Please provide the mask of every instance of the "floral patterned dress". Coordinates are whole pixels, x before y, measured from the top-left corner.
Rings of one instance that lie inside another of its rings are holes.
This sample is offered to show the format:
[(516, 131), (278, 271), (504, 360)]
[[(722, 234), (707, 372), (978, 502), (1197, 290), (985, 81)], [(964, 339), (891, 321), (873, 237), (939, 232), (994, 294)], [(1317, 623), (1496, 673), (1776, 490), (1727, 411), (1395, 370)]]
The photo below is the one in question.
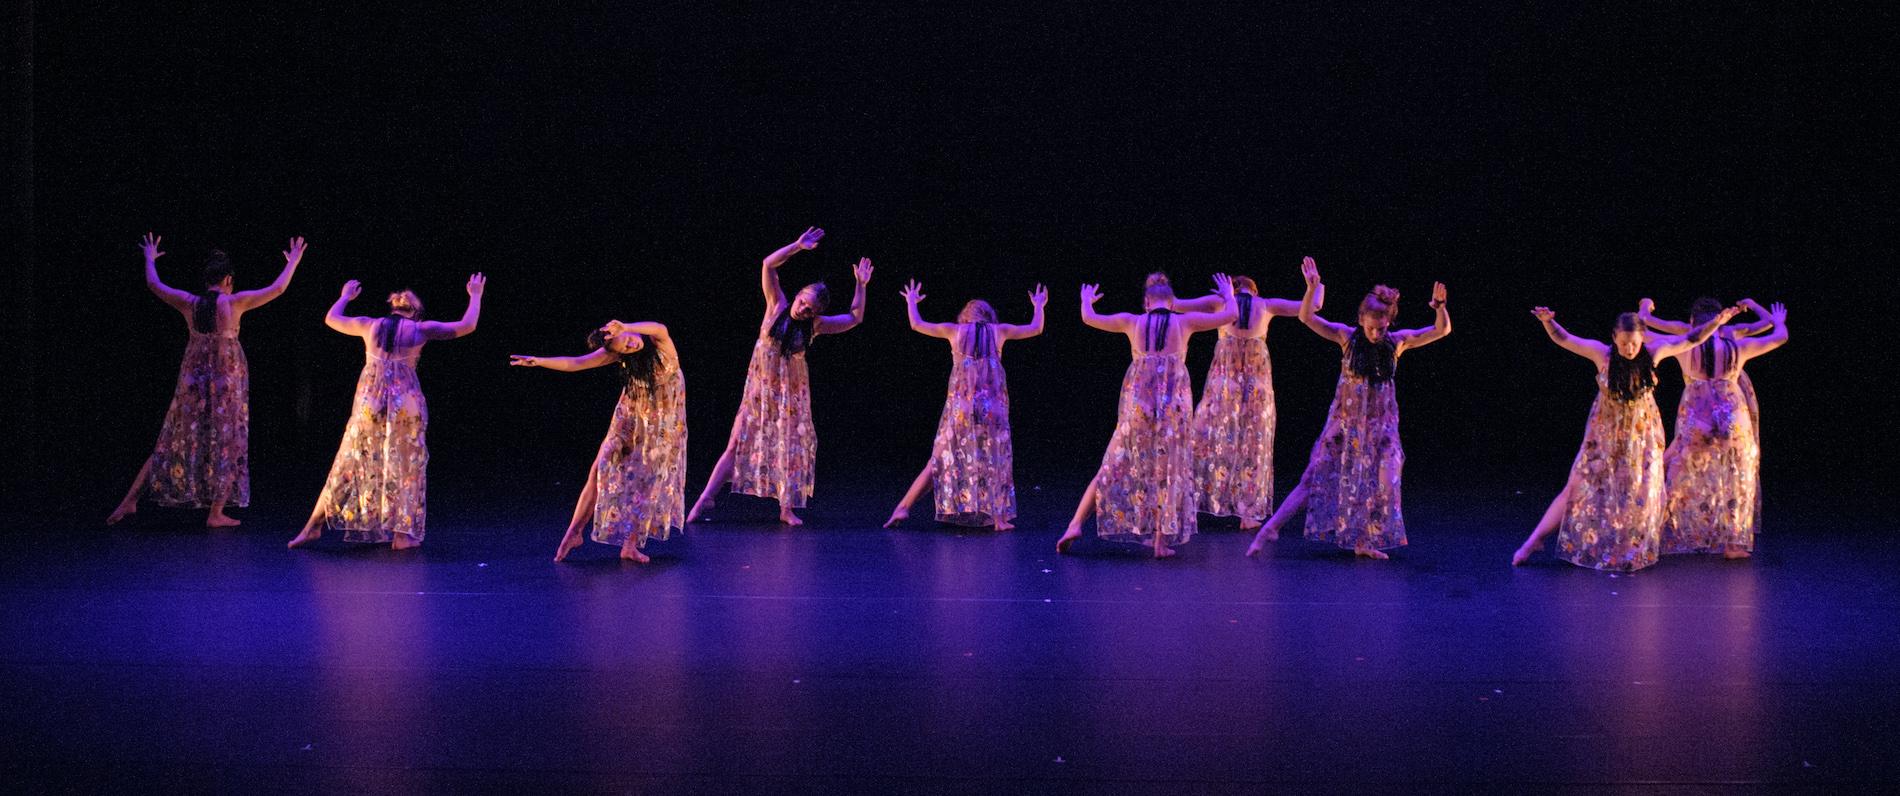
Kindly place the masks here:
[(231, 317), (223, 317), (219, 324), (230, 327), (209, 332), (192, 329), (168, 411), (150, 459), (149, 475), (143, 487), (145, 494), (161, 506), (207, 508), (217, 503), (247, 507), (250, 495), (248, 472), (248, 364)]
[(1598, 387), (1582, 445), (1571, 470), (1571, 493), (1557, 539), (1557, 555), (1577, 565), (1602, 570), (1634, 571), (1657, 562), (1664, 511), (1663, 421), (1651, 390), (1644, 390), (1635, 400), (1624, 400), (1609, 392), (1604, 372), (1599, 368)]
[(1274, 493), (1273, 474), (1273, 448), (1277, 421), (1268, 348), (1264, 337), (1243, 337), (1222, 331), (1196, 412), (1192, 435), (1200, 511), (1217, 516), (1231, 516), (1260, 522), (1272, 513)]
[(1005, 374), (1000, 359), (1000, 343), (991, 324), (962, 324), (953, 342), (955, 359), (933, 448), (935, 513), (937, 521), (968, 526), (986, 526), (1009, 521), (1016, 516), (1012, 445), (1009, 422), (1009, 399)]
[(755, 342), (741, 404), (734, 426), (732, 492), (776, 499), (784, 509), (804, 507), (814, 491), (816, 437), (812, 419), (808, 370), (804, 352), (783, 354), (776, 340), (764, 334)]
[(1324, 430), (1314, 445), (1301, 484), (1308, 489), (1304, 534), (1308, 540), (1334, 543), (1343, 548), (1388, 549), (1407, 545), (1401, 502), (1401, 478), (1404, 456), (1399, 434), (1399, 416), (1393, 376), (1369, 378), (1354, 371), (1351, 365), (1352, 346), (1362, 344), (1362, 334), (1355, 329), (1353, 340), (1343, 347), (1342, 370)]
[(637, 548), (653, 537), (665, 541), (672, 529), (683, 528), (687, 433), (684, 380), (676, 360), (664, 350), (658, 353), (652, 387), (630, 379), (618, 400), (609, 431), (594, 464), (597, 496), (592, 537), (597, 542), (623, 546), (631, 539)]
[(1165, 353), (1163, 344), (1172, 314), (1160, 309), (1144, 318), (1145, 325), (1162, 328), (1161, 334), (1148, 334), (1152, 344), (1135, 348), (1121, 388), (1117, 425), (1096, 477), (1098, 536), (1106, 540), (1148, 543), (1159, 533), (1166, 545), (1187, 542), (1197, 530), (1197, 500), (1191, 436), (1194, 410), (1190, 379), (1182, 353)]
[(1675, 435), (1665, 452), (1666, 510), (1662, 539), (1664, 553), (1719, 552), (1732, 545), (1750, 551), (1759, 525), (1759, 446), (1751, 396), (1740, 384), (1742, 372), (1732, 341), (1717, 337), (1705, 345), (1715, 346), (1716, 372), (1709, 373), (1696, 350), (1678, 357), (1686, 380), (1676, 419)]
[(397, 339), (412, 338), (414, 343), (386, 350), (376, 334), (366, 337), (366, 362), (357, 384), (351, 416), (319, 500), (327, 528), (345, 530), (344, 541), (366, 543), (391, 542), (397, 534), (419, 543), (425, 535), (426, 471), (428, 460), (426, 437), (428, 412), (415, 367), (423, 342), (413, 331), (414, 322), (388, 317), (377, 324), (408, 324), (409, 335), (395, 334)]

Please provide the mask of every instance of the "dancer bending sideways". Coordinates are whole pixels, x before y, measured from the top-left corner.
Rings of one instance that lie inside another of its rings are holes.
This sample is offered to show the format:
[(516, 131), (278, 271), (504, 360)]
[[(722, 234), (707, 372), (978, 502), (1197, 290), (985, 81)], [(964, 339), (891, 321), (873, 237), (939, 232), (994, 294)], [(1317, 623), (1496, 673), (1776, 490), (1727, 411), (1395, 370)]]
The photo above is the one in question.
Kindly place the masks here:
[(1386, 550), (1407, 544), (1401, 504), (1401, 471), (1404, 462), (1394, 381), (1398, 359), (1407, 352), (1444, 338), (1452, 331), (1443, 283), (1435, 283), (1430, 305), (1436, 313), (1434, 326), (1407, 330), (1389, 330), (1398, 313), (1398, 291), (1379, 284), (1359, 303), (1357, 327), (1326, 321), (1316, 315), (1317, 298), (1322, 288), (1315, 261), (1307, 256), (1301, 265), (1307, 287), (1298, 316), (1307, 327), (1342, 348), (1341, 373), (1324, 429), (1314, 445), (1300, 483), (1256, 535), (1246, 554), (1255, 557), (1295, 512), (1306, 510), (1305, 535), (1308, 540), (1331, 542), (1364, 558), (1387, 559)]
[(1551, 533), (1558, 533), (1557, 556), (1577, 565), (1602, 570), (1635, 571), (1656, 563), (1664, 514), (1664, 455), (1662, 417), (1654, 399), (1655, 361), (1694, 349), (1738, 311), (1726, 307), (1683, 337), (1661, 335), (1649, 338), (1637, 313), (1625, 313), (1616, 318), (1611, 344), (1574, 337), (1555, 321), (1555, 312), (1540, 306), (1531, 311), (1555, 343), (1595, 364), (1598, 393), (1591, 410), (1583, 442), (1565, 484), (1528, 537), (1513, 556), (1512, 565), (1523, 565)]
[(1093, 305), (1102, 297), (1098, 284), (1081, 286), (1082, 317), (1087, 326), (1126, 335), (1133, 355), (1121, 388), (1117, 425), (1099, 469), (1056, 549), (1065, 553), (1082, 534), (1082, 525), (1091, 514), (1097, 514), (1098, 536), (1113, 541), (1149, 542), (1157, 559), (1175, 555), (1171, 545), (1186, 542), (1196, 530), (1197, 508), (1190, 436), (1194, 414), (1190, 380), (1183, 360), (1192, 334), (1215, 329), (1234, 321), (1236, 314), (1231, 279), (1218, 273), (1214, 280), (1223, 303), (1219, 311), (1177, 313), (1166, 308), (1173, 295), (1164, 285), (1150, 285), (1144, 297), (1144, 314), (1098, 314)]
[[(1675, 434), (1665, 453), (1666, 510), (1662, 537), (1663, 553), (1719, 553), (1729, 559), (1750, 557), (1761, 523), (1759, 416), (1755, 392), (1743, 365), (1754, 357), (1780, 347), (1788, 339), (1785, 308), (1778, 303), (1769, 311), (1750, 299), (1740, 303), (1759, 319), (1751, 324), (1726, 324), (1705, 342), (1674, 357), (1686, 381), (1676, 418)], [(1659, 331), (1686, 330), (1689, 325), (1657, 319), (1652, 313), (1653, 303), (1645, 299), (1638, 313), (1648, 327)], [(1721, 302), (1704, 297), (1693, 304), (1690, 323), (1701, 324), (1722, 310)]]
[[(1236, 320), (1219, 328), (1219, 337), (1194, 420), (1192, 439), (1200, 513), (1240, 518), (1241, 529), (1257, 529), (1273, 508), (1273, 452), (1276, 418), (1271, 365), (1266, 339), (1269, 321), (1276, 316), (1298, 316), (1299, 300), (1260, 299), (1252, 278), (1234, 277)], [(1323, 292), (1315, 298), (1315, 309), (1323, 305)]]
[(562, 357), (512, 356), (510, 365), (572, 372), (613, 365), (622, 387), (610, 427), (590, 468), (572, 518), (553, 559), (559, 563), (584, 542), (583, 531), (591, 520), (594, 541), (620, 547), (620, 558), (644, 564), (651, 559), (640, 550), (648, 539), (665, 539), (683, 524), (687, 433), (684, 384), (675, 346), (665, 325), (653, 322), (624, 323), (615, 319), (590, 335), (587, 342), (595, 350), (582, 356)]
[(1040, 336), (1044, 328), (1047, 289), (1039, 284), (1029, 295), (1034, 314), (1028, 325), (998, 323), (994, 309), (983, 299), (968, 301), (954, 323), (929, 323), (920, 318), (919, 305), (924, 298), (921, 284), (912, 279), (903, 290), (912, 330), (949, 341), (953, 362), (946, 398), (929, 460), (883, 526), (892, 529), (908, 518), (910, 509), (927, 488), (934, 492), (936, 521), (973, 527), (992, 526), (998, 531), (1011, 530), (1016, 511), (1007, 383), (999, 355), (1004, 341)]
[(213, 250), (206, 261), (201, 292), (194, 294), (163, 284), (155, 270), (162, 239), (148, 232), (142, 242), (146, 286), (164, 302), (184, 315), (190, 337), (171, 401), (154, 448), (140, 468), (124, 498), (107, 519), (108, 526), (136, 512), (142, 495), (163, 506), (209, 509), (205, 525), (214, 528), (235, 527), (241, 523), (225, 514), (228, 505), (247, 506), (249, 501), (248, 456), (248, 364), (239, 339), (240, 320), (245, 313), (268, 303), (285, 293), (307, 247), (301, 236), (290, 239), (282, 271), (271, 284), (259, 290), (233, 291), (233, 266), (223, 251)]
[(403, 290), (389, 295), (390, 314), (382, 319), (344, 315), (347, 304), (361, 293), (360, 282), (349, 280), (325, 317), (326, 326), (364, 340), (366, 359), (340, 446), (315, 506), (302, 531), (287, 545), (293, 549), (317, 541), (325, 527), (343, 530), (345, 542), (372, 543), (389, 542), (395, 550), (420, 546), (425, 532), (427, 446), (426, 435), (428, 413), (415, 368), (421, 350), (428, 341), (461, 338), (476, 329), (486, 279), (479, 272), (470, 276), (467, 285), (468, 302), (463, 318), (454, 322), (423, 321), (423, 304), (413, 291)]
[(813, 492), (816, 440), (812, 419), (806, 350), (818, 335), (843, 333), (863, 322), (865, 289), (874, 271), (870, 260), (862, 257), (854, 269), (855, 291), (848, 314), (824, 315), (830, 293), (822, 283), (810, 283), (788, 301), (780, 286), (779, 269), (793, 255), (816, 247), (825, 232), (814, 227), (764, 259), (760, 273), (766, 308), (753, 349), (742, 400), (727, 445), (686, 521), (697, 522), (714, 503), (719, 490), (729, 483), (735, 493), (775, 499), (780, 505), (780, 522), (791, 527), (804, 524), (793, 510), (804, 507)]

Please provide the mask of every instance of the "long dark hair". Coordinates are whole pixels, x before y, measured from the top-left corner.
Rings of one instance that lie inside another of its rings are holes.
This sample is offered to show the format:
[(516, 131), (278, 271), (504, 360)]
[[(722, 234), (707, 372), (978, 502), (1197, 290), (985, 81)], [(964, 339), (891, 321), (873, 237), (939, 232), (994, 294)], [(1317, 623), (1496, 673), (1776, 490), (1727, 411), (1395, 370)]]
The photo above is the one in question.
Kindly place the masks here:
[(1381, 336), (1377, 343), (1366, 338), (1362, 329), (1355, 328), (1348, 343), (1348, 367), (1351, 372), (1370, 382), (1379, 383), (1391, 380), (1396, 370), (1396, 342), (1389, 332)]
[(1252, 304), (1258, 295), (1258, 289), (1255, 283), (1249, 276), (1235, 276), (1232, 282), (1236, 295), (1237, 315), (1234, 325), (1237, 329), (1247, 329), (1250, 325), (1252, 314)]
[(790, 301), (781, 311), (768, 332), (769, 336), (776, 341), (781, 355), (789, 357), (804, 352), (809, 346), (814, 336), (816, 320), (828, 305), (830, 296), (828, 288), (822, 283), (815, 283), (806, 287), (815, 291), (812, 304), (816, 312), (813, 317), (801, 320), (792, 317)]
[[(1695, 300), (1691, 308), (1691, 325), (1699, 325), (1718, 316), (1725, 306), (1722, 302), (1712, 297), (1703, 296)], [(1717, 347), (1721, 337), (1719, 332), (1712, 335), (1698, 347), (1696, 357), (1703, 371), (1711, 377), (1715, 375)]]
[[(1606, 387), (1610, 394), (1624, 402), (1637, 400), (1650, 393), (1657, 384), (1652, 356), (1646, 345), (1640, 347), (1637, 356), (1633, 358), (1623, 358), (1612, 344), (1606, 372)], [(1639, 332), (1644, 326), (1636, 313), (1624, 313), (1619, 315), (1613, 328), (1615, 332)]]
[(1148, 339), (1148, 348), (1144, 353), (1160, 352), (1165, 349), (1173, 317), (1176, 313), (1164, 307), (1155, 307), (1146, 313), (1144, 330)]
[(637, 385), (642, 389), (651, 390), (655, 385), (658, 367), (658, 348), (649, 337), (643, 336), (643, 345), (639, 350), (628, 354), (620, 354), (607, 347), (608, 336), (605, 331), (596, 329), (587, 337), (587, 344), (595, 348), (603, 349), (616, 356), (615, 375), (624, 388)]
[(418, 296), (410, 289), (403, 289), (389, 294), (390, 314), (379, 322), (377, 330), (379, 343), (385, 351), (393, 351), (396, 346), (401, 320), (406, 319), (419, 323), (423, 316), (423, 306)]
[(220, 293), (218, 286), (223, 280), (233, 275), (234, 269), (226, 253), (220, 250), (214, 249), (209, 253), (204, 269), (204, 287), (195, 300), (193, 305), (192, 330), (203, 333), (213, 333), (217, 331), (217, 299)]

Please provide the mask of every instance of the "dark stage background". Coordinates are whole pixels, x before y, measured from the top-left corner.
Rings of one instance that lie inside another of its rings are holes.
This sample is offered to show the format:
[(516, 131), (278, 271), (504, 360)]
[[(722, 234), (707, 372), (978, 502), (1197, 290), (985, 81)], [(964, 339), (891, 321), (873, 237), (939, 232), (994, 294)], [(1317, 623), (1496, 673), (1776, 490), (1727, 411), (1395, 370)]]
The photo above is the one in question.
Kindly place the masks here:
[[(850, 262), (865, 254), (877, 262), (866, 325), (811, 351), (821, 467), (814, 514), (848, 491), (898, 497), (927, 454), (949, 365), (945, 344), (907, 331), (897, 290), (912, 275), (927, 285), (926, 315), (947, 320), (967, 297), (988, 296), (1008, 320), (1027, 319), (1025, 292), (1040, 280), (1052, 288), (1048, 334), (1007, 349), (1024, 511), (1069, 509), (1109, 439), (1127, 344), (1079, 323), (1077, 283), (1103, 282), (1107, 309), (1133, 309), (1143, 273), (1164, 268), (1188, 294), (1218, 269), (1253, 276), (1269, 296), (1297, 296), (1300, 255), (1318, 258), (1339, 320), (1375, 281), (1404, 291), (1403, 326), (1427, 325), (1430, 282), (1448, 283), (1456, 333), (1402, 363), (1408, 498), (1415, 517), (1448, 498), (1530, 522), (1565, 476), (1593, 393), (1587, 364), (1546, 341), (1527, 308), (1548, 303), (1573, 332), (1596, 336), (1645, 294), (1675, 316), (1699, 293), (1789, 304), (1793, 342), (1750, 366), (1763, 400), (1769, 512), (1871, 508), (1889, 455), (1894, 168), (1884, 47), (1893, 12), (1852, 20), (1825, 8), (1570, 7), (1237, 6), (971, 10), (960, 4), (821, 3), (810, 7), (519, 3), (416, 12), (399, 3), (344, 10), (297, 3), (197, 10), (104, 3), (40, 3), (10, 65), (33, 64), (11, 123), (31, 173), (11, 189), (33, 231), (13, 316), (15, 486), (36, 500), (8, 502), (106, 514), (152, 443), (186, 338), (183, 321), (143, 289), (135, 242), (148, 228), (165, 235), (164, 278), (189, 288), (213, 245), (237, 259), (240, 287), (259, 287), (275, 275), (285, 237), (307, 235), (311, 252), (287, 296), (243, 321), (252, 374), (254, 510), (300, 517), (317, 493), (347, 413), (362, 348), (320, 322), (344, 279), (364, 281), (363, 315), (394, 287), (414, 287), (439, 319), (459, 315), (467, 272), (491, 277), (480, 331), (424, 352), (437, 533), (507, 504), (564, 516), (615, 401), (609, 377), (506, 368), (508, 353), (579, 354), (585, 332), (609, 317), (666, 321), (679, 338), (689, 389), (693, 492), (725, 441), (760, 312), (758, 260), (814, 223), (830, 234), (785, 270), (789, 288), (820, 277), (848, 295)], [(1281, 494), (1297, 476), (1331, 397), (1338, 355), (1292, 319), (1270, 332), (1279, 400)], [(1671, 417), (1680, 382), (1671, 367), (1661, 399)], [(1197, 384), (1211, 352), (1211, 336), (1193, 347)]]

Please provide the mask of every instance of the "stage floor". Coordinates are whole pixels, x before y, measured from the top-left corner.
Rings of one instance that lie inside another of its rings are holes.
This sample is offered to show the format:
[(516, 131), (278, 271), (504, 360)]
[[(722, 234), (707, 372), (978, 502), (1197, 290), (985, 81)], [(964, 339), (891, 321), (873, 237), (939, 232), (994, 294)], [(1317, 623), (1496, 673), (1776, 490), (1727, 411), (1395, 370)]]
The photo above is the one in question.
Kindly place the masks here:
[[(16, 530), (0, 539), (6, 609), (0, 621), (0, 749), (9, 790), (459, 791), (488, 790), (893, 792), (1246, 792), (1298, 790), (1516, 791), (1611, 786), (1658, 790), (1861, 787), (1900, 782), (1898, 554), (1887, 533), (1782, 528), (1749, 563), (1677, 557), (1638, 575), (1611, 576), (1544, 559), (1518, 570), (1507, 561), (1524, 528), (1497, 522), (1413, 523), (1413, 546), (1382, 563), (1290, 539), (1259, 562), (1241, 557), (1249, 536), (1219, 522), (1166, 562), (1099, 544), (1072, 558), (1053, 555), (1056, 516), (1031, 518), (1016, 532), (961, 531), (921, 522), (897, 532), (823, 521), (789, 532), (763, 523), (715, 522), (653, 547), (653, 565), (625, 565), (592, 543), (565, 566), (549, 562), (565, 514), (550, 506), (451, 522), (438, 513), (424, 549), (282, 549), (297, 519), (249, 512), (236, 533), (164, 528), (193, 516), (148, 509), (134, 527)], [(820, 504), (834, 515), (881, 516), (884, 504)], [(736, 512), (762, 518), (770, 510), (741, 503)]]

